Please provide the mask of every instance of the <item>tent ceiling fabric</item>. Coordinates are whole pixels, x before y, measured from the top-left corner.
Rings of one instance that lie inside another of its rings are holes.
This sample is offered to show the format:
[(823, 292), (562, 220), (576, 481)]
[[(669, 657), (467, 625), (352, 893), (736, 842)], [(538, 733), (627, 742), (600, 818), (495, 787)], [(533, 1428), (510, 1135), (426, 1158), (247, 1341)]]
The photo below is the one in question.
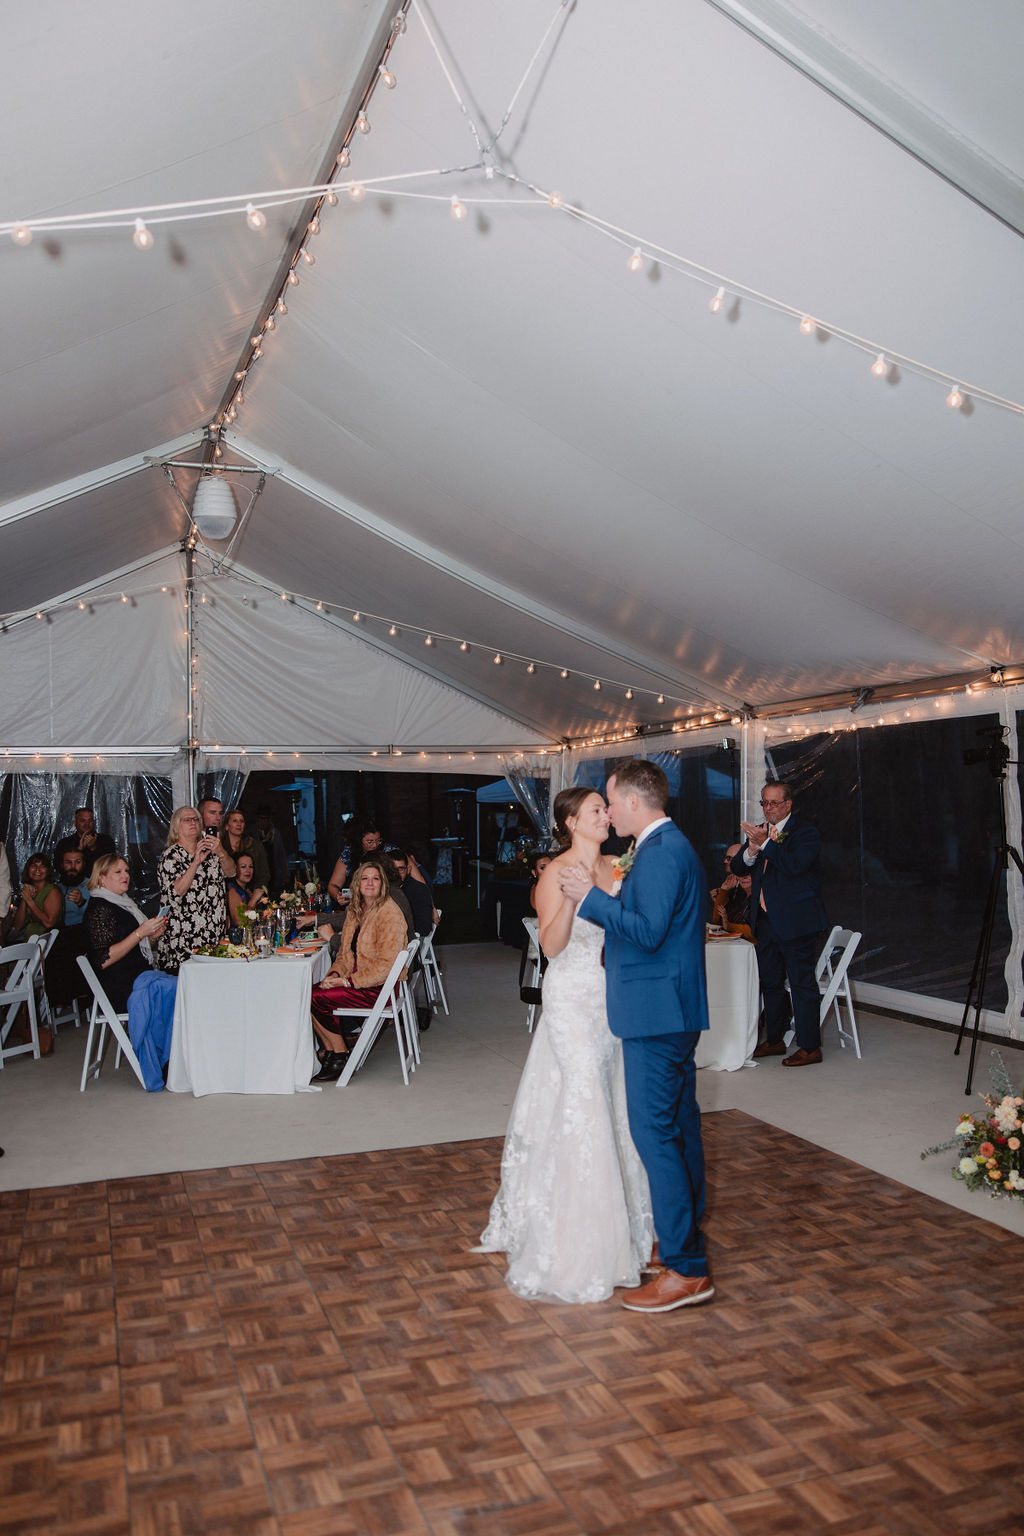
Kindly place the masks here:
[[(240, 461), (273, 471), (233, 554), (239, 568), (216, 616), (203, 733), (277, 735), (244, 704), (243, 639), (271, 604), (243, 608), (241, 593), (279, 588), (332, 608), (311, 647), (352, 698), (352, 745), (394, 741), (393, 731), (427, 728), (419, 706), (435, 699), (438, 732), (465, 731), (468, 745), (580, 737), (686, 715), (691, 706), (757, 705), (1024, 660), (1024, 611), (1019, 599), (1021, 414), (972, 397), (971, 388), (1024, 402), (1020, 237), (1007, 221), (1024, 174), (1024, 108), (1016, 77), (1024, 36), (1022, 13), (997, 2), (838, 0), (639, 0), (625, 12), (614, 0), (415, 0), (390, 58), (399, 85), (376, 91), (345, 176), (372, 184), (364, 200), (325, 209), (309, 266), (245, 387), (245, 404), (223, 440)], [(187, 534), (185, 513), (150, 455), (194, 455), (279, 281), (302, 205), (288, 205), (255, 234), (241, 215), (154, 227), (154, 250), (139, 253), (124, 228), (0, 242), (8, 296), (0, 369), (0, 612), (24, 613), (147, 560)], [(307, 186), (337, 142), (395, 3), (307, 0), (300, 13), (278, 0), (209, 8), (180, 0), (172, 33), (160, 13), (44, 3), (6, 12), (8, 156), (0, 173), (0, 221)], [(81, 638), (71, 613), (16, 630), (27, 677)], [(372, 188), (373, 179), (477, 162), (469, 121), (490, 140), (526, 74), (485, 176), (480, 168)], [(875, 350), (899, 353), (962, 385), (965, 408), (946, 409), (947, 384), (902, 365), (880, 381), (868, 373)], [(146, 720), (153, 741), (179, 740), (182, 710), (176, 661), (157, 670), (168, 691), (163, 722)], [(730, 280), (820, 320), (811, 338), (788, 315), (728, 293)], [(311, 745), (317, 718), (298, 697), (282, 703), (280, 727)], [(616, 239), (527, 193), (511, 173), (614, 227)], [(722, 276), (724, 312), (707, 312), (714, 286), (677, 271), (671, 252)], [(649, 253), (639, 274), (625, 265), (635, 245)], [(827, 332), (830, 325), (865, 339), (860, 349)], [(407, 692), (410, 665), (427, 681)], [(456, 193), (469, 217), (448, 217)]]

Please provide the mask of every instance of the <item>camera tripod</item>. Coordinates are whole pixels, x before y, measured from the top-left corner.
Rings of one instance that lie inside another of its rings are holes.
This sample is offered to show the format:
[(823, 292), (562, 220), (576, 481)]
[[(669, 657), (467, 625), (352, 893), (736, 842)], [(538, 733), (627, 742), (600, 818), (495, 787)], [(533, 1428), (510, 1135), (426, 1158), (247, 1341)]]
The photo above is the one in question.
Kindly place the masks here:
[(994, 923), (1003, 874), (1008, 871), (1011, 857), (1024, 880), (1024, 867), (1020, 854), (1007, 840), (1006, 821), (1002, 787), (1006, 769), (995, 775), (999, 781), (1000, 841), (996, 849), (979, 940), (968, 988), (966, 1001), (954, 1051), (955, 1056), (959, 1054), (975, 994), (974, 1019), (965, 1094), (971, 1093)]

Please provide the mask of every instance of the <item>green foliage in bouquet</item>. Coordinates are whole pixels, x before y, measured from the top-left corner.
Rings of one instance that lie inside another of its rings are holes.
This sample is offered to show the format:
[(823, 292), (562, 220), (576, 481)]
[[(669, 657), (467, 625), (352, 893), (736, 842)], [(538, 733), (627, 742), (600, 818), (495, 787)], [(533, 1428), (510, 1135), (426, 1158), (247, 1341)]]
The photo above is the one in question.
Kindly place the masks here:
[(987, 1110), (979, 1115), (962, 1114), (950, 1140), (921, 1152), (921, 1158), (956, 1148), (960, 1155), (951, 1175), (972, 1190), (985, 1188), (991, 1196), (1005, 1195), (1018, 1198), (1024, 1197), (1024, 1131), (1022, 1127), (1023, 1097), (1013, 1094), (1013, 1086), (1000, 1053), (994, 1049), (995, 1064), (991, 1068), (992, 1092), (982, 1095)]

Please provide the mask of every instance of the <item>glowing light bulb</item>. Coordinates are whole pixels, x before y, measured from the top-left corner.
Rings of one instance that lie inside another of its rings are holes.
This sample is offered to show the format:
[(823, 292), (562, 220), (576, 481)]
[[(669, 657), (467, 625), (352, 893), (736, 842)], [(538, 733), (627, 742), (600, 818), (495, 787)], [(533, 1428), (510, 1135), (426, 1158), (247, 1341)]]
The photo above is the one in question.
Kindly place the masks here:
[(318, 601), (315, 606), (317, 612), (323, 612), (323, 601)]
[(260, 209), (257, 209), (251, 202), (246, 205), (245, 213), (247, 225), (251, 230), (256, 231), (264, 229), (267, 223), (266, 216)]
[(534, 675), (536, 672), (536, 665), (532, 661), (527, 665), (526, 671), (528, 675)]
[(379, 68), (379, 75), (381, 83), (386, 89), (394, 89), (397, 83), (396, 77), (385, 64), (381, 64)]
[(634, 273), (638, 273), (643, 270), (644, 261), (641, 249), (638, 245), (632, 252), (627, 262), (627, 267), (630, 272)]
[(801, 334), (806, 335), (810, 335), (814, 334), (817, 328), (817, 323), (810, 315), (804, 315), (801, 320), (799, 327)]
[(292, 286), (295, 287), (299, 286), (300, 280), (298, 275), (293, 268), (288, 272), (287, 283)]
[(313, 236), (318, 235), (321, 229), (319, 218), (314, 216), (309, 223), (307, 227), (307, 233)]
[(349, 191), (350, 199), (354, 202), (361, 202), (366, 197), (366, 189), (364, 185), (360, 183), (355, 183), (350, 186)]
[(299, 254), (302, 261), (307, 265), (311, 266), (316, 264), (316, 257), (304, 248), (301, 248)]
[(503, 665), (503, 660), (502, 656), (500, 653), (496, 653), (493, 658), (494, 665)]
[(356, 130), (365, 135), (371, 131), (371, 126), (367, 116), (365, 110), (361, 110), (356, 119), (355, 126)]
[(601, 691), (602, 684), (599, 679), (595, 679), (593, 687), (595, 691)]
[(557, 209), (562, 207), (564, 202), (563, 196), (559, 191), (554, 191), (547, 197), (548, 204), (553, 208)]
[(886, 377), (889, 371), (889, 365), (884, 354), (880, 352), (871, 366), (871, 370), (872, 375), (878, 378), (882, 378)]
[(709, 302), (708, 309), (713, 314), (717, 314), (721, 312), (724, 307), (725, 301), (725, 291), (724, 287), (719, 287), (714, 295)]
[(396, 625), (392, 624), (389, 628), (388, 632), (391, 637), (395, 637), (400, 633)]
[(154, 243), (154, 237), (141, 218), (137, 218), (134, 225), (133, 242), (138, 250), (148, 250), (152, 248)]
[(632, 700), (634, 696), (632, 688), (627, 688), (625, 695), (626, 700)]
[(426, 635), (424, 643), (427, 647), (433, 646), (434, 642), (432, 635)]
[(953, 410), (959, 410), (963, 403), (963, 396), (958, 386), (954, 385), (951, 389), (945, 400), (946, 406)]
[(333, 189), (326, 192), (326, 202), (333, 207), (337, 205), (338, 201), (337, 193)]
[(458, 222), (464, 221), (467, 216), (467, 207), (457, 197), (453, 196), (450, 205), (450, 215), (452, 219)]
[(30, 227), (22, 223), (16, 224), (11, 233), (12, 240), (16, 245), (21, 247), (28, 246), (33, 241), (33, 232)]
[(344, 146), (336, 157), (336, 166), (340, 169), (346, 168), (350, 163), (350, 155), (348, 147)]
[(252, 356), (254, 360), (258, 359), (264, 354), (261, 346), (258, 345), (253, 348)]
[(471, 648), (469, 642), (462, 640), (459, 647), (461, 653), (469, 653)]
[(277, 302), (275, 308), (279, 315), (283, 315), (287, 314), (287, 305), (284, 297), (280, 297)]
[(568, 679), (570, 675), (568, 669), (562, 669), (560, 673), (560, 677), (564, 680)]
[(352, 620), (357, 623), (360, 621), (362, 616), (360, 611), (356, 610), (352, 615)]
[(665, 696), (663, 694), (659, 694), (657, 698), (657, 704), (664, 704), (665, 700)]
[(276, 321), (273, 313), (268, 315), (264, 329), (267, 331), (272, 331), (276, 329)]

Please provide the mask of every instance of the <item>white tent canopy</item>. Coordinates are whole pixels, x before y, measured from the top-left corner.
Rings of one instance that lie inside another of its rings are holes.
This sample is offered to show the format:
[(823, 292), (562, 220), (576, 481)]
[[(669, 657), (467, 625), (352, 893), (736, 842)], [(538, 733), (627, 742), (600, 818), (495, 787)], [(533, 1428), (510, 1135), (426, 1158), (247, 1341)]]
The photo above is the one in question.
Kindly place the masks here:
[[(7, 614), (0, 690), (7, 743), (18, 751), (168, 749), (323, 752), (331, 762), (446, 763), (449, 750), (493, 754), (839, 695), (981, 675), (1024, 654), (1017, 560), (1024, 397), (1020, 238), (1024, 14), (1002, 3), (683, 0), (411, 0), (405, 31), (393, 34), (396, 0), (178, 4), (170, 32), (164, 8), (15, 2), (5, 9), (7, 154), (0, 176), (0, 253), (7, 296), (0, 367), (0, 612)], [(177, 469), (178, 498), (159, 460), (209, 461), (213, 422), (227, 463), (266, 470), (267, 484), (230, 551), (197, 549), (192, 652), (187, 654), (184, 555), (194, 474)], [(300, 193), (335, 175), (340, 199), (306, 232), (317, 198)], [(265, 229), (247, 228), (246, 202), (266, 211)], [(390, 38), (394, 90), (377, 72)], [(371, 83), (367, 135), (352, 127)], [(143, 208), (152, 250), (131, 241)], [(3, 234), (22, 222), (33, 232), (26, 246)], [(244, 400), (224, 424), (243, 371)]]

